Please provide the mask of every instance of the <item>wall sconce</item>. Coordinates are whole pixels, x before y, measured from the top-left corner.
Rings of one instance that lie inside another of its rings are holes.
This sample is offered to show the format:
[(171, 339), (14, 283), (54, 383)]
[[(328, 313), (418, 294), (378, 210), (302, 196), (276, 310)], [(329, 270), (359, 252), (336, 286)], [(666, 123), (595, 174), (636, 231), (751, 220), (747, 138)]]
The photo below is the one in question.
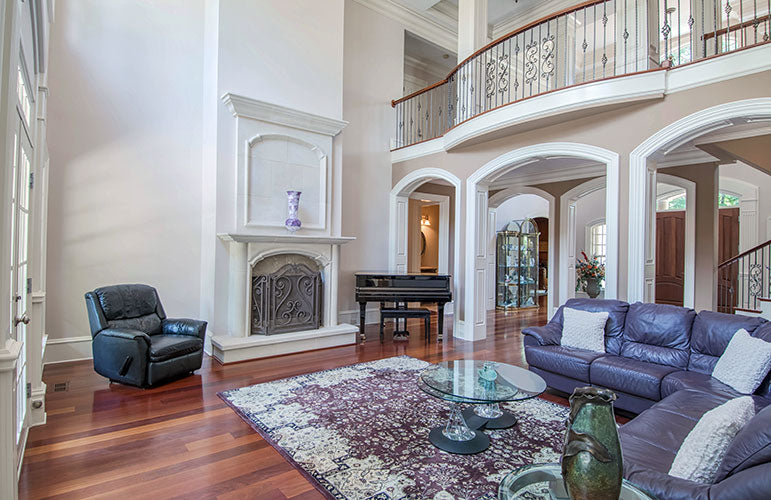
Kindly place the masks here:
[(429, 217), (426, 215), (422, 215), (421, 218), (421, 225), (424, 226), (429, 226), (431, 225)]

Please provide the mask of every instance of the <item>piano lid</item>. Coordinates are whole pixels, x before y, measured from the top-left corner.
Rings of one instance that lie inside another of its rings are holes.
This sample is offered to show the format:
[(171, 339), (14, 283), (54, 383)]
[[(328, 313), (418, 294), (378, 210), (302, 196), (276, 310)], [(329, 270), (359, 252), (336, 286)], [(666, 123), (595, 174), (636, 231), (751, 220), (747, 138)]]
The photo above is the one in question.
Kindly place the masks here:
[(431, 273), (409, 272), (399, 272), (377, 271), (360, 271), (353, 274), (356, 276), (382, 276), (405, 277), (418, 277), (422, 276), (429, 277), (434, 277), (449, 278), (452, 276), (448, 274)]

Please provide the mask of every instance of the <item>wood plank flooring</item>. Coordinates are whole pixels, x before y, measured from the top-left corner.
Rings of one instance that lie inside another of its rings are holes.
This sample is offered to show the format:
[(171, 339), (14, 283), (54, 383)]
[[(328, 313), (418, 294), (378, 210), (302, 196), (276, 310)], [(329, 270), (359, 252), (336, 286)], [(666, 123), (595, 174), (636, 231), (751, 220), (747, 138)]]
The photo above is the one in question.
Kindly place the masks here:
[[(471, 356), (525, 366), (521, 330), (525, 326), (546, 323), (545, 313), (534, 310), (490, 314), (487, 340), (472, 343), (456, 340), (446, 331), (444, 343), (437, 343), (435, 330), (430, 344), (424, 343), (420, 320), (412, 320), (408, 325), (413, 334), (411, 340), (392, 342), (388, 333), (384, 345), (378, 341), (377, 324), (367, 328), (367, 343), (223, 366), (207, 356), (201, 369), (195, 375), (153, 389), (145, 390), (110, 383), (94, 372), (90, 361), (50, 365), (45, 368), (44, 380), (48, 387), (47, 404), (48, 424), (30, 430), (20, 483), (20, 499), (54, 498), (59, 499), (103, 498), (107, 499), (150, 498), (240, 499), (244, 498), (305, 500), (323, 498), (308, 481), (215, 395), (219, 391), (370, 360), (405, 354), (432, 362)], [(54, 384), (67, 382), (67, 391), (53, 392)], [(562, 397), (545, 395), (549, 399), (566, 404)]]

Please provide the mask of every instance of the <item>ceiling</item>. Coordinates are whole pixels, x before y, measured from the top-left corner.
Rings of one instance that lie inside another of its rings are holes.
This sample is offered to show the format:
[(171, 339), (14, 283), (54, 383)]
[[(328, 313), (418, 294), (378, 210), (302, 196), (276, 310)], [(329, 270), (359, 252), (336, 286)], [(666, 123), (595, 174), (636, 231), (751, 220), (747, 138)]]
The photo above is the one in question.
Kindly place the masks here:
[(435, 44), (409, 32), (405, 32), (405, 45), (404, 49), (405, 57), (405, 62), (411, 59), (419, 61), (426, 65), (425, 70), (433, 76), (435, 80), (440, 80), (446, 77), (456, 65), (457, 61), (457, 55), (453, 52), (444, 49)]
[(531, 163), (527, 163), (504, 174), (492, 182), (489, 187), (491, 190), (500, 189), (513, 185), (528, 185), (562, 181), (566, 180), (596, 177), (605, 173), (605, 165), (574, 157), (549, 157), (547, 158), (534, 158)]

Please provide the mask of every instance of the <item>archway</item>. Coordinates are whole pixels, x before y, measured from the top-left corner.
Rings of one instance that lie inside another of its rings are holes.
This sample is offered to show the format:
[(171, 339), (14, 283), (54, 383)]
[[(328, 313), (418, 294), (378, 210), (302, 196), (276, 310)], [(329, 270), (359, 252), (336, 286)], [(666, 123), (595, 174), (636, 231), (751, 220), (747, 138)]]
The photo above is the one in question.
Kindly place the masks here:
[[(555, 197), (547, 192), (537, 188), (529, 186), (516, 186), (507, 188), (489, 197), (488, 204), (488, 209), (496, 209), (504, 202), (516, 196), (527, 194), (535, 195), (545, 199), (549, 205), (548, 215), (550, 219), (548, 241), (548, 255), (547, 272), (548, 276), (554, 276), (556, 258), (555, 243), (554, 221), (556, 216)], [(549, 286), (547, 293), (547, 313), (550, 317), (553, 314), (556, 294), (553, 286)], [(493, 272), (490, 268), (490, 262), (488, 262), (488, 273)], [(485, 287), (489, 290), (490, 287), (488, 283)], [(493, 233), (492, 238), (496, 238)]]
[(608, 250), (606, 265), (606, 297), (616, 298), (618, 277), (618, 203), (619, 155), (606, 149), (586, 144), (561, 142), (539, 144), (520, 148), (504, 154), (487, 163), (467, 179), (466, 225), (463, 303), (463, 319), (455, 336), (468, 340), (477, 340), (485, 338), (487, 325), (486, 314), (485, 288), (487, 269), (488, 205), (489, 184), (507, 173), (543, 159), (565, 157), (590, 160), (605, 165), (605, 178), (607, 189), (606, 203)]
[(771, 119), (771, 98), (757, 98), (726, 103), (702, 110), (687, 116), (665, 127), (645, 140), (630, 153), (629, 192), (629, 226), (628, 281), (627, 300), (631, 302), (638, 301), (651, 301), (654, 296), (652, 271), (655, 267), (655, 219), (654, 215), (657, 166), (652, 157), (659, 151), (671, 151), (683, 144), (704, 135), (735, 125), (734, 120), (744, 119), (749, 122)]
[(457, 308), (460, 286), (460, 220), (462, 196), (461, 181), (457, 176), (445, 170), (437, 168), (425, 168), (411, 172), (398, 181), (389, 194), (389, 271), (394, 272), (407, 272), (408, 244), (408, 217), (409, 197), (418, 187), (432, 180), (441, 180), (450, 184), (454, 189), (454, 223), (453, 252), (453, 313), (453, 332), (458, 331), (458, 319)]

